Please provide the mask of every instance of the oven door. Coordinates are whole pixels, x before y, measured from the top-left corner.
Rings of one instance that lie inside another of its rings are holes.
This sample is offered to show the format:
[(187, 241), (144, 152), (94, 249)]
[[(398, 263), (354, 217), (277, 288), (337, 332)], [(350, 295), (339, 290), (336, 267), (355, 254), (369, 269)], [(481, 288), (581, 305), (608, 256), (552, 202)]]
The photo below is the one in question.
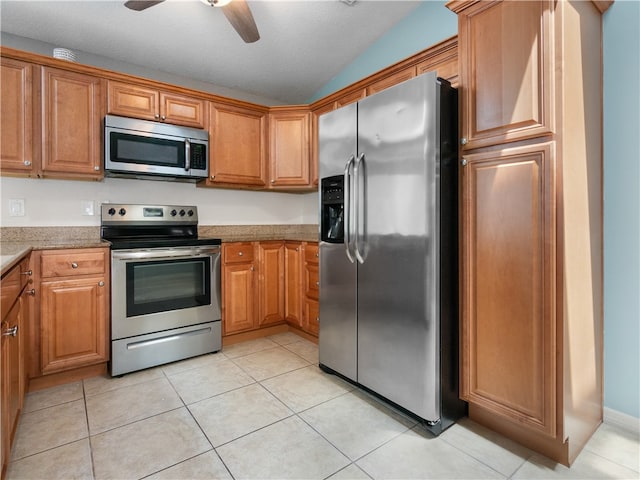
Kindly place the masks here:
[(184, 247), (116, 250), (112, 251), (112, 340), (119, 339), (181, 327), (220, 320), (220, 247)]

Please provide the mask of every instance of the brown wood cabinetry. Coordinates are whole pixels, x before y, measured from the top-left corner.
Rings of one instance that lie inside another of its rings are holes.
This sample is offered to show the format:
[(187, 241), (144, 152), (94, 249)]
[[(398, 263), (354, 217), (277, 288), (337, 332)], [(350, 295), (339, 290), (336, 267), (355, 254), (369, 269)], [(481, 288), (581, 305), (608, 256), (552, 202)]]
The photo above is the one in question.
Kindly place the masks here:
[(0, 169), (5, 173), (15, 172), (24, 175), (34, 175), (33, 111), (34, 105), (33, 87), (34, 66), (26, 62), (5, 58), (1, 58), (0, 92), (1, 96), (0, 111)]
[(257, 325), (256, 308), (256, 281), (255, 277), (256, 269), (254, 258), (254, 244), (249, 242), (223, 244), (222, 250), (223, 254), (222, 277), (222, 315), (223, 335), (237, 333), (254, 329)]
[(553, 133), (553, 91), (553, 78), (554, 70), (549, 62), (553, 51), (553, 12), (552, 3), (548, 1), (506, 2), (497, 4), (490, 2), (479, 2), (459, 12), (460, 73), (463, 80), (461, 101), (462, 109), (462, 135), (465, 150)]
[(270, 158), (270, 188), (279, 189), (298, 189), (302, 187), (310, 188), (310, 139), (311, 115), (308, 105), (300, 107), (272, 107), (269, 114)]
[(360, 88), (348, 93), (345, 93), (335, 100), (335, 108), (339, 108), (346, 105), (359, 101), (367, 96), (367, 88)]
[(212, 103), (210, 107), (210, 153), (209, 157), (210, 171), (210, 176), (205, 185), (209, 186), (222, 185), (228, 185), (260, 188), (267, 185), (267, 129), (268, 123), (267, 110), (252, 109), (243, 107)]
[(284, 264), (286, 288), (285, 303), (285, 319), (289, 324), (298, 328), (302, 328), (303, 324), (302, 315), (302, 302), (303, 296), (302, 292), (303, 258), (303, 242), (286, 241), (285, 244), (285, 253)]
[(47, 67), (43, 67), (42, 73), (43, 115), (42, 131), (43, 135), (42, 168), (43, 175), (100, 179), (102, 175), (102, 119), (104, 115), (103, 99), (104, 95), (104, 80), (94, 76)]
[(109, 358), (108, 340), (109, 298), (109, 248), (93, 248), (91, 249), (70, 249), (35, 252), (39, 275), (39, 279), (36, 283), (36, 294), (39, 298), (39, 315), (36, 323), (39, 327), (34, 334), (39, 335), (38, 342), (33, 342), (40, 344), (39, 374), (44, 375), (72, 370), (78, 368), (107, 362)]
[(258, 326), (264, 326), (283, 322), (285, 315), (285, 284), (283, 271), (283, 267), (285, 256), (285, 247), (283, 241), (266, 241), (257, 243), (258, 255), (258, 285), (259, 305)]
[(318, 336), (319, 330), (319, 252), (318, 243), (305, 243), (304, 254), (304, 296), (303, 329), (314, 336)]
[(462, 145), (461, 190), (461, 397), (469, 402), (469, 417), (564, 464), (570, 464), (602, 420), (602, 110), (601, 13), (592, 2), (545, 1), (525, 2), (451, 1), (447, 5), (458, 14), (459, 24)]
[(157, 121), (198, 128), (207, 128), (207, 104), (205, 100), (177, 93), (169, 92), (150, 87), (114, 81), (109, 81), (108, 88), (108, 113), (118, 115)]
[(30, 280), (31, 273), (28, 269), (28, 259), (24, 259), (2, 277), (0, 288), (2, 296), (1, 304), (2, 318), (0, 324), (1, 339), (0, 344), (0, 462), (1, 474), (3, 478), (9, 461), (11, 448), (24, 398), (26, 382), (24, 358), (25, 358), (25, 331), (28, 303), (24, 300), (25, 288)]
[(396, 72), (369, 85), (366, 90), (368, 96), (372, 95), (392, 86), (410, 79), (416, 76), (416, 66), (412, 66)]

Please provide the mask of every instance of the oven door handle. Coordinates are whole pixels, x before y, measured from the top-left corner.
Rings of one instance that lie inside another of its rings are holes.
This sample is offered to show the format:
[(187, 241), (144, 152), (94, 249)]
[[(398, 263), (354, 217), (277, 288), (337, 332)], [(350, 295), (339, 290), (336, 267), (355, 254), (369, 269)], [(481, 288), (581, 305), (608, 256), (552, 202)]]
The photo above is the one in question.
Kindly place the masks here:
[(214, 255), (220, 254), (220, 248), (215, 248), (215, 249), (184, 251), (175, 252), (177, 251), (130, 251), (126, 252), (112, 251), (112, 258), (115, 260), (121, 260), (125, 261), (132, 260), (143, 260), (148, 261), (170, 259), (189, 259), (207, 257)]

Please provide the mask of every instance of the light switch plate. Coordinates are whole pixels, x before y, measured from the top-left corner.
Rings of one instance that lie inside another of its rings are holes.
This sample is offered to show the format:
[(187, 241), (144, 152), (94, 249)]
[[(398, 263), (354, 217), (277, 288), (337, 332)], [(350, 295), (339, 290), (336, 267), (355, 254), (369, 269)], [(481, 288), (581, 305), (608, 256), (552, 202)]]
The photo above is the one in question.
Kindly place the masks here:
[(94, 202), (95, 201), (89, 200), (82, 200), (81, 203), (82, 215), (88, 216), (92, 216), (95, 215)]
[(14, 217), (23, 216), (25, 215), (25, 199), (9, 199), (9, 215)]

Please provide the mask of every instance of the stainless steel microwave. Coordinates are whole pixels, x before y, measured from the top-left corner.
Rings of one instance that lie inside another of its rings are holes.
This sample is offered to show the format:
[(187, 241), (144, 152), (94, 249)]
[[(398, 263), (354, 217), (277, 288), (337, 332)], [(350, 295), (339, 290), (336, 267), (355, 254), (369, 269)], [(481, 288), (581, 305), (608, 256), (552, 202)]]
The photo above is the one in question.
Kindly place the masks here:
[(146, 177), (156, 176), (160, 179), (177, 179), (187, 181), (195, 181), (207, 178), (209, 170), (208, 161), (208, 131), (144, 120), (108, 115), (105, 118), (105, 135), (104, 139), (105, 151), (105, 175), (110, 176)]

